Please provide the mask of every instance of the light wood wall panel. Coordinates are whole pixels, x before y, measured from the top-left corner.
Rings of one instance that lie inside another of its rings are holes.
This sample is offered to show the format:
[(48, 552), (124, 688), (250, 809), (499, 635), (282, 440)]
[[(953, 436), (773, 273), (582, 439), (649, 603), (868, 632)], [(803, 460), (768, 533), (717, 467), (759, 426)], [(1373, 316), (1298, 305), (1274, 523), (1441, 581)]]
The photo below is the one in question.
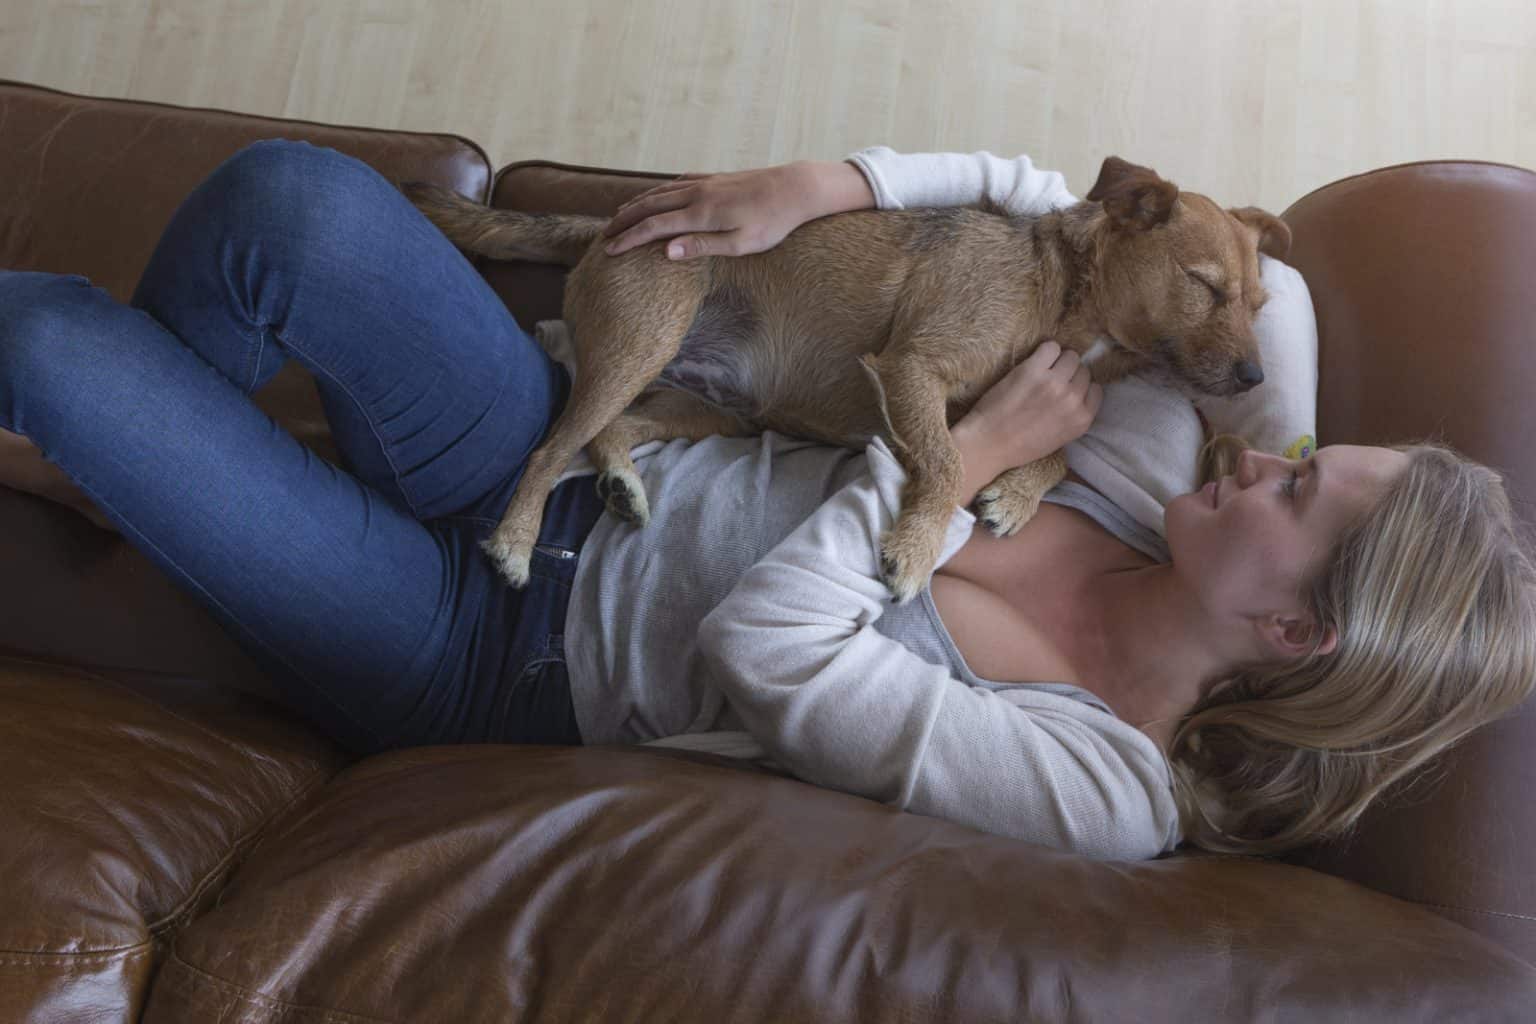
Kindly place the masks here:
[(70, 90), (350, 124), (457, 132), (479, 141), (497, 162), (536, 157), (595, 165), (677, 172), (731, 170), (803, 158), (832, 159), (877, 142), (905, 151), (1026, 152), (1085, 192), (1105, 154), (1120, 154), (1232, 205), (1254, 203), (1279, 210), (1306, 191), (1348, 174), (1396, 162), (1449, 156), (1536, 166), (1536, 4), (1525, 0), (751, 0), (121, 0), (0, 0), (0, 75)]

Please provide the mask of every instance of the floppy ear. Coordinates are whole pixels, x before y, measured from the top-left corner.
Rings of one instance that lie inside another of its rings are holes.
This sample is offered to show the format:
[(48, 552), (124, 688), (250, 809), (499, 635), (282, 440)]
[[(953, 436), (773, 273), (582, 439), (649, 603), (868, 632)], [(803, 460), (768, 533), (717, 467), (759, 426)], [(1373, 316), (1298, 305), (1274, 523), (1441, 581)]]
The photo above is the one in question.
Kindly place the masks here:
[(1291, 246), (1292, 236), (1289, 226), (1273, 215), (1256, 207), (1230, 208), (1229, 213), (1255, 234), (1258, 240), (1258, 251), (1279, 260), (1284, 260)]
[(1163, 179), (1153, 170), (1129, 163), (1115, 156), (1105, 158), (1097, 181), (1085, 198), (1090, 201), (1101, 202), (1113, 225), (1124, 230), (1145, 230), (1167, 221), (1179, 193), (1178, 186)]

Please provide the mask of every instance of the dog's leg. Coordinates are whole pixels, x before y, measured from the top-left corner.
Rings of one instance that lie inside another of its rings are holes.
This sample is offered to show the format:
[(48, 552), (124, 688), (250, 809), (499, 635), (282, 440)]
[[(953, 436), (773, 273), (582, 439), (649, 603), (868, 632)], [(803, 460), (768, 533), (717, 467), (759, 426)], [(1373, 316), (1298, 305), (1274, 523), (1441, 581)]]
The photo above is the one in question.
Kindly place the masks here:
[(519, 588), (527, 584), (531, 553), (541, 525), (544, 505), (556, 479), (575, 455), (630, 404), (676, 354), (698, 306), (696, 296), (692, 301), (678, 288), (656, 287), (649, 294), (655, 301), (597, 304), (574, 331), (579, 366), (567, 403), (542, 444), (531, 453), (506, 511), (493, 534), (479, 544), (512, 586)]
[(1065, 478), (1068, 468), (1064, 452), (1058, 451), (1031, 463), (1006, 470), (979, 492), (976, 498), (977, 517), (998, 537), (1011, 536), (1036, 514), (1042, 496)]
[(896, 524), (881, 537), (881, 577), (899, 604), (914, 598), (934, 569), (963, 480), (963, 462), (948, 428), (945, 389), (941, 380), (913, 357), (888, 361), (866, 357), (864, 362), (877, 373), (884, 393), (890, 426), (906, 444), (899, 454), (908, 475)]
[(632, 448), (649, 440), (682, 438), (695, 441), (714, 435), (745, 436), (759, 432), (751, 423), (710, 404), (686, 390), (666, 389), (642, 396), (634, 408), (626, 412), (600, 431), (585, 450), (600, 473), (595, 484), (609, 511), (628, 521), (643, 525), (648, 521), (648, 508), (644, 490), (629, 454)]

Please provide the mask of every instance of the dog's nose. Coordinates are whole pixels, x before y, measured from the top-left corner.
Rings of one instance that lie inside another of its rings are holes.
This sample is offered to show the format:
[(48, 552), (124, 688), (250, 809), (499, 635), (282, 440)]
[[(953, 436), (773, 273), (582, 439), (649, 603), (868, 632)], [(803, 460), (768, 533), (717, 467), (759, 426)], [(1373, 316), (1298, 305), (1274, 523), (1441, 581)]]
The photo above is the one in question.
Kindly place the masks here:
[(1234, 371), (1236, 379), (1245, 389), (1249, 389), (1263, 382), (1264, 376), (1261, 367), (1250, 361), (1245, 360), (1237, 363)]

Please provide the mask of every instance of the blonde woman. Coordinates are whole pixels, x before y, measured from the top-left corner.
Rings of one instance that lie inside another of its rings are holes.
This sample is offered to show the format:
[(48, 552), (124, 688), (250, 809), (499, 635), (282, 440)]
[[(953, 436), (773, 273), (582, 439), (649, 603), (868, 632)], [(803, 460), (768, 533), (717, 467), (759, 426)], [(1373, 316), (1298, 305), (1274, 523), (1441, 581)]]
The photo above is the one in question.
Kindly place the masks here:
[[(575, 467), (551, 494), (528, 588), (508, 589), (480, 551), (532, 451), (569, 394), (570, 375), (517, 325), (475, 269), (386, 181), (361, 162), (320, 146), (276, 140), (254, 144), (224, 163), (177, 209), (127, 306), (73, 275), (0, 272), (0, 378), (1, 480), (91, 508), (208, 609), (313, 724), (356, 753), (446, 742), (641, 743), (685, 736), (749, 735), (780, 768), (808, 781), (1000, 834), (1100, 858), (1154, 858), (1188, 842), (1208, 849), (1271, 852), (1346, 827), (1380, 789), (1524, 698), (1532, 686), (1531, 566), (1514, 542), (1507, 499), (1496, 475), (1439, 446), (1328, 447), (1306, 459), (1243, 451), (1215, 487), (1170, 498), (1155, 530), (1079, 478), (1064, 482), (1018, 534), (994, 538), (957, 505), (938, 569), (918, 600), (893, 607), (877, 576), (878, 535), (893, 522), (905, 474), (880, 439), (860, 453), (775, 435), (650, 443), (636, 454), (654, 516), (643, 530), (604, 515), (590, 478)], [(743, 248), (766, 247), (857, 185), (874, 198), (855, 165), (799, 165), (674, 183), (627, 207), (613, 234), (671, 233), (697, 245), (698, 217)], [(953, 426), (971, 493), (1001, 470), (1089, 436), (1105, 399), (1074, 355), (1043, 345)], [(291, 357), (311, 368), (346, 469), (322, 462), (248, 400)], [(1041, 183), (1032, 168), (1011, 181), (1015, 201)], [(47, 482), (37, 450), (69, 483)]]
[[(1010, 645), (1061, 669), (1050, 678), (1077, 678), (1153, 739), (1167, 758), (1183, 841), (1214, 852), (1274, 854), (1346, 831), (1380, 792), (1421, 768), (1473, 730), (1519, 706), (1536, 687), (1536, 570), (1518, 531), (1500, 475), (1433, 439), (1384, 447), (1335, 445), (1295, 460), (1254, 451), (1240, 438), (1225, 434), (1202, 447), (1197, 462), (1214, 466), (1219, 482), (1166, 503), (1166, 559), (1149, 550), (1131, 517), (1074, 516), (1048, 504), (1016, 537), (1002, 540), (959, 526), (968, 539), (941, 568), (975, 584), (1006, 612), (979, 623), (957, 620), (955, 635), (975, 630), (978, 669), (1004, 675)], [(625, 202), (606, 229), (610, 254), (662, 239), (671, 258), (745, 254), (770, 248), (802, 222), (851, 209), (971, 205), (984, 195), (1012, 213), (1038, 213), (1075, 202), (1059, 173), (1036, 170), (1027, 155), (1004, 161), (989, 154), (900, 154), (880, 145), (838, 162), (804, 162), (727, 174), (682, 176)], [(765, 622), (762, 610), (736, 596), (705, 624), (729, 640), (750, 631), (737, 621)], [(1175, 404), (1131, 412), (1135, 428), (1165, 437)], [(1146, 496), (1113, 471), (1095, 474), (1139, 501)], [(997, 463), (980, 456), (967, 495)], [(1290, 413), (1311, 407), (1293, 395), (1272, 398)], [(743, 652), (732, 648), (726, 660), (751, 671)], [(1307, 377), (1293, 372), (1282, 386), (1300, 388)], [(956, 596), (957, 607), (982, 607), (982, 601)]]

